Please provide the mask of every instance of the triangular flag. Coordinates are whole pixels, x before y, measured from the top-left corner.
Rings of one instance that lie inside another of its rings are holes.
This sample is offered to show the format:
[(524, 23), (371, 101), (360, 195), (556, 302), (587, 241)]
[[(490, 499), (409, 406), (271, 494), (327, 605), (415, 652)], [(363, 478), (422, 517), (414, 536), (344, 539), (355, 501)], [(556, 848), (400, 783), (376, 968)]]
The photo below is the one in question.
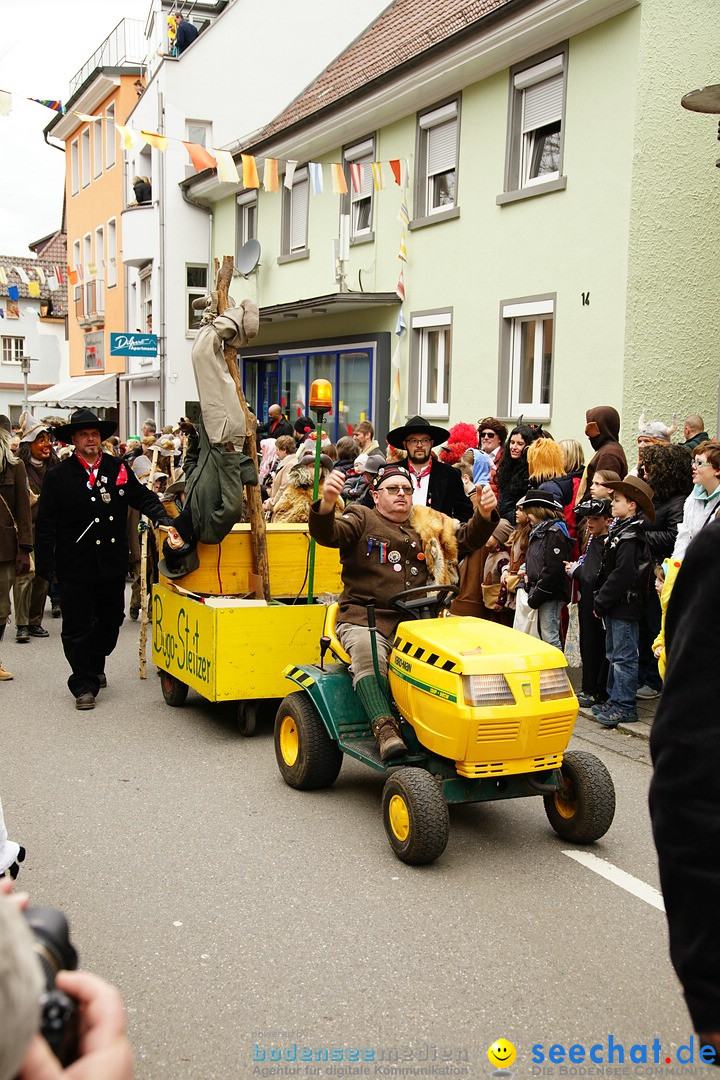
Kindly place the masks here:
[(372, 162), (371, 165), (375, 191), (383, 190), (384, 184), (382, 170), (382, 166), (380, 162)]
[(396, 290), (397, 295), (403, 302), (405, 299), (404, 273), (402, 269), (401, 269)]
[(396, 183), (399, 187), (401, 184), (401, 165), (399, 159), (393, 159), (389, 161), (389, 165)]
[(298, 164), (298, 161), (286, 161), (286, 168), (284, 180), (284, 186), (288, 189), (292, 189), (294, 174)]
[(22, 267), (15, 265), (14, 269), (17, 275), (24, 284), (27, 285), (29, 281), (28, 275)]
[(350, 163), (350, 171), (352, 187), (355, 194), (360, 194), (363, 185), (362, 170), (362, 163)]
[(266, 158), (264, 163), (263, 178), (263, 184), (265, 192), (277, 192), (279, 179), (278, 174), (278, 163), (277, 159), (271, 158)]
[(0, 265), (0, 284), (7, 285), (8, 281), (5, 269)]
[(249, 155), (241, 154), (242, 167), (243, 187), (247, 189), (254, 189), (259, 188), (259, 179), (256, 165), (255, 156)]
[(41, 99), (30, 97), (28, 100), (38, 103), (52, 110), (62, 114), (65, 114), (65, 109), (61, 101), (52, 99)]
[(397, 257), (403, 262), (407, 262), (407, 253), (405, 237), (405, 233), (404, 230), (401, 236), (400, 244)]
[(8, 92), (0, 90), (0, 116), (9, 116), (12, 109), (12, 95)]
[(240, 183), (240, 177), (232, 155), (229, 151), (212, 148), (217, 160), (218, 181), (222, 182), (235, 183)]
[(188, 152), (192, 163), (196, 171), (202, 171), (209, 168), (213, 169), (217, 168), (217, 162), (214, 156), (207, 151), (202, 145), (191, 142), (182, 142)]
[(115, 126), (120, 135), (122, 148), (127, 151), (139, 151), (144, 146), (146, 141), (144, 137), (140, 132), (123, 125), (116, 124)]
[(322, 165), (316, 162), (308, 162), (308, 171), (311, 189), (313, 195), (322, 194), (324, 189)]
[(409, 224), (410, 218), (406, 198), (403, 198), (397, 216), (399, 222), (406, 228)]
[(331, 166), (333, 193), (343, 195), (348, 193), (347, 183), (342, 165), (334, 162)]
[(35, 281), (30, 281), (28, 285), (28, 293), (30, 297), (40, 297), (40, 286), (39, 282)]
[(159, 151), (164, 152), (167, 148), (168, 139), (166, 136), (156, 133), (141, 131), (142, 136), (148, 144)]
[(399, 308), (395, 331), (396, 335), (400, 337), (402, 336), (403, 332), (405, 332), (407, 328), (405, 319), (403, 313), (402, 308)]

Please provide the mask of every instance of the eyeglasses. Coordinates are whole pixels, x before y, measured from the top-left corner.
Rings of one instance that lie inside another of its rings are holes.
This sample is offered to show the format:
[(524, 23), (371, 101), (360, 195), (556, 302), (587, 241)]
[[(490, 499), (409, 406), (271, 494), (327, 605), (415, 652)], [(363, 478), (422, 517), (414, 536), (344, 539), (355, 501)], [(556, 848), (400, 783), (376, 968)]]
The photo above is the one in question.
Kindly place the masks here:
[(492, 438), (497, 437), (497, 432), (489, 430), (487, 431), (482, 431), (479, 436), (483, 439), (488, 438)]
[(701, 461), (695, 458), (692, 463), (694, 468), (697, 468), (707, 466), (712, 464), (706, 461)]
[(406, 444), (410, 446), (421, 446), (432, 445), (432, 439), (428, 438), (420, 437), (422, 438), (410, 438), (406, 439)]
[(412, 489), (406, 486), (396, 485), (385, 485), (377, 490), (383, 491), (394, 497), (400, 494), (404, 497), (408, 498), (412, 496)]

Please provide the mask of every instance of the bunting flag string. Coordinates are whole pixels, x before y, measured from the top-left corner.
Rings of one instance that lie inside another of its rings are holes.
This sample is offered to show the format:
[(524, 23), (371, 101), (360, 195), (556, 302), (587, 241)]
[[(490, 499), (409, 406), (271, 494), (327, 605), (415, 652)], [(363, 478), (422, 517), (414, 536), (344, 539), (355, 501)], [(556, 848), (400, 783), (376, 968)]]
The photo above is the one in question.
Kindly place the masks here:
[(264, 166), (263, 183), (265, 192), (277, 192), (279, 180), (278, 171), (278, 163), (277, 159), (270, 158), (266, 158)]
[(405, 300), (404, 272), (401, 268), (396, 289), (396, 294), (403, 303)]
[(8, 281), (7, 275), (4, 268), (0, 265), (0, 284), (7, 285)]
[(323, 194), (323, 178), (322, 167), (319, 163), (313, 162), (309, 162), (307, 166), (311, 189), (313, 195)]
[(347, 183), (342, 166), (338, 163), (331, 164), (332, 184), (332, 189), (334, 194), (344, 195), (348, 193)]
[(400, 244), (397, 257), (403, 262), (407, 263), (407, 252), (405, 234), (404, 229), (401, 236)]
[(199, 144), (184, 141), (183, 144), (187, 150), (194, 168), (199, 172), (207, 168), (217, 168), (217, 159)]
[(241, 154), (242, 168), (242, 177), (243, 187), (247, 189), (255, 189), (259, 188), (259, 179), (256, 164), (255, 157), (250, 155)]

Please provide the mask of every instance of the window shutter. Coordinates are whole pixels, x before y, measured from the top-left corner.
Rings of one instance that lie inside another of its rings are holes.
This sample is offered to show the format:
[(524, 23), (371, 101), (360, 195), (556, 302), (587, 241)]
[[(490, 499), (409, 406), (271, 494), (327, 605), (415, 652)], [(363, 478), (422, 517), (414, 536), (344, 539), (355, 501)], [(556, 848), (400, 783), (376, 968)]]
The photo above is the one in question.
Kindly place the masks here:
[(290, 240), (290, 251), (303, 250), (307, 245), (307, 227), (308, 209), (309, 181), (305, 179), (294, 184), (291, 193), (291, 217)]
[(563, 75), (559, 74), (542, 82), (529, 86), (524, 90), (523, 99), (523, 132), (531, 131), (543, 126), (562, 120), (563, 88)]
[(427, 174), (430, 176), (451, 170), (456, 167), (457, 128), (457, 119), (455, 118), (444, 123), (436, 125), (427, 130)]
[(360, 162), (362, 173), (362, 180), (361, 191), (357, 197), (363, 198), (372, 195), (373, 189), (373, 176), (371, 166), (371, 157)]

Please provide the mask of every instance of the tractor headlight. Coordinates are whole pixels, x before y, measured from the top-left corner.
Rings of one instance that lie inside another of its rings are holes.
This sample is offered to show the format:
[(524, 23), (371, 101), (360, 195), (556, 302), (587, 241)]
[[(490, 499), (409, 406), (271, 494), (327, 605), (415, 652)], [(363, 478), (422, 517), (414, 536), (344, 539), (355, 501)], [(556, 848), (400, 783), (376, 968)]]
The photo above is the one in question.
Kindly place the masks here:
[(544, 670), (540, 672), (540, 699), (543, 701), (553, 700), (562, 698), (572, 696), (573, 690), (565, 669), (560, 668), (554, 669)]
[(466, 704), (477, 707), (486, 707), (508, 705), (515, 705), (515, 699), (505, 677), (499, 674), (491, 675), (466, 675), (462, 677), (465, 700)]

